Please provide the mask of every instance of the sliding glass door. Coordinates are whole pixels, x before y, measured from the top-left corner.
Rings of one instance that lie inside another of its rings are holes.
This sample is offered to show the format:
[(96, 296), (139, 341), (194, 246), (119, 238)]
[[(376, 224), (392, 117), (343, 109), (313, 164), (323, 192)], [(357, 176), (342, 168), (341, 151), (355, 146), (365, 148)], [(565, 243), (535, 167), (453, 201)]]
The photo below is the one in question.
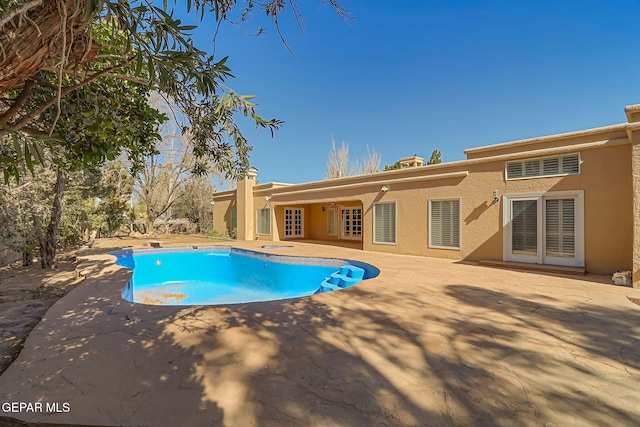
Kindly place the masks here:
[(505, 242), (504, 260), (511, 261), (545, 264), (575, 266), (584, 266), (583, 205), (583, 194), (581, 190), (576, 192), (555, 192), (542, 194), (512, 195), (506, 195), (504, 199), (505, 237)]

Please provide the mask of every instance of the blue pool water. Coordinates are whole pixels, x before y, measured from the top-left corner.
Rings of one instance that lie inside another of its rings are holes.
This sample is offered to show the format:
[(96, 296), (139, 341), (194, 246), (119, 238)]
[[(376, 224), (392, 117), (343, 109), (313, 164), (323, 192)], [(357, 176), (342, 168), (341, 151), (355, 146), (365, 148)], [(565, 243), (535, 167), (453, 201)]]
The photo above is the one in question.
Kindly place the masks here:
[(346, 288), (366, 279), (377, 276), (380, 272), (376, 267), (357, 261), (333, 259), (295, 257), (262, 253), (226, 247), (191, 247), (193, 248), (167, 249), (124, 250), (111, 253), (117, 257), (117, 264), (133, 270), (132, 279), (122, 291), (123, 298), (131, 302), (164, 305), (214, 305), (274, 300), (299, 297)]

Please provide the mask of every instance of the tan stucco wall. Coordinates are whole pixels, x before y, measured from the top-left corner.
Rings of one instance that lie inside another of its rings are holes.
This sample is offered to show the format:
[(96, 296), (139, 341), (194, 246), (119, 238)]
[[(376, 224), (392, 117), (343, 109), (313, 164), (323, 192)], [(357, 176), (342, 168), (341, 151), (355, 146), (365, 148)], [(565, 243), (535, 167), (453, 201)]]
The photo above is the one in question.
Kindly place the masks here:
[(345, 201), (337, 203), (336, 212), (336, 232), (339, 234), (335, 236), (328, 236), (328, 215), (331, 203), (316, 203), (311, 205), (309, 210), (312, 220), (309, 225), (309, 229), (310, 233), (309, 238), (314, 240), (339, 241), (340, 207), (362, 207), (362, 203), (358, 200), (354, 200), (350, 201)]
[[(285, 186), (261, 185), (254, 193), (252, 205), (259, 208), (266, 204), (265, 195), (269, 196), (272, 209), (272, 234), (261, 239), (284, 240), (284, 207), (304, 209), (304, 239), (333, 241), (338, 237), (327, 235), (327, 212), (331, 203), (346, 206), (363, 206), (363, 250), (470, 260), (503, 260), (504, 236), (503, 232), (505, 195), (581, 190), (584, 195), (584, 258), (587, 272), (609, 274), (618, 269), (631, 269), (634, 265), (634, 217), (636, 221), (636, 254), (640, 254), (640, 213), (640, 208), (634, 209), (632, 162), (632, 151), (628, 129), (621, 124), (572, 134), (526, 140), (520, 145), (513, 143), (471, 151), (469, 160), (340, 179)], [(545, 157), (569, 153), (581, 153), (581, 173), (576, 175), (505, 181), (505, 162), (520, 159)], [(428, 200), (460, 199), (460, 249), (429, 248)], [(395, 201), (397, 209), (396, 244), (373, 243), (373, 207), (375, 203)], [(634, 155), (640, 171), (640, 149), (635, 148)], [(640, 270), (640, 255), (636, 255), (634, 271)], [(498, 190), (499, 201), (493, 201), (493, 190)], [(382, 184), (389, 189), (385, 192), (381, 191)], [(255, 208), (250, 214), (255, 222)]]
[[(457, 259), (461, 258), (460, 250), (441, 249), (428, 247), (428, 199), (443, 199), (460, 198), (462, 189), (461, 182), (466, 178), (451, 178), (435, 181), (400, 183), (387, 184), (389, 191), (370, 194), (366, 195), (363, 200), (365, 214), (364, 221), (365, 235), (363, 249), (368, 250), (393, 253), (409, 254)], [(373, 227), (374, 229), (373, 212), (375, 203), (387, 203), (396, 202), (396, 244), (390, 244), (374, 243)]]
[(213, 230), (219, 233), (224, 233), (231, 229), (231, 211), (236, 210), (236, 195), (235, 191), (220, 197), (221, 196), (214, 197), (213, 214)]
[(285, 208), (302, 209), (303, 211), (303, 231), (304, 235), (303, 239), (311, 239), (310, 234), (312, 225), (313, 217), (310, 213), (310, 205), (307, 204), (291, 203), (290, 204), (278, 205), (274, 205), (273, 210), (275, 223), (272, 221), (272, 235), (275, 231), (278, 237), (272, 236), (273, 240), (279, 240), (284, 241), (286, 240), (284, 230), (284, 214)]
[[(326, 211), (322, 212), (321, 208), (338, 199), (352, 199), (339, 203), (343, 205), (355, 205), (362, 199), (364, 238), (362, 248), (366, 250), (470, 260), (503, 259), (504, 238), (502, 228), (504, 195), (574, 190), (584, 190), (585, 265), (590, 272), (607, 274), (618, 269), (630, 269), (632, 265), (632, 216), (631, 159), (630, 144), (575, 151), (580, 152), (582, 164), (580, 175), (504, 181), (505, 161), (477, 162), (466, 165), (458, 164), (445, 170), (438, 169), (438, 173), (446, 173), (468, 171), (468, 176), (422, 181), (388, 184), (389, 191), (383, 193), (376, 184), (344, 189), (337, 188), (314, 192), (307, 197), (315, 199), (315, 204), (298, 204), (306, 195), (295, 194), (278, 198), (278, 203), (294, 207), (301, 206), (305, 208), (305, 238), (320, 240), (333, 240), (337, 238), (327, 235)], [(461, 246), (459, 250), (451, 249), (430, 248), (428, 244), (428, 200), (459, 198), (461, 213)], [(373, 203), (395, 201), (397, 210), (396, 245), (373, 243)], [(500, 202), (493, 202), (493, 189), (499, 190)], [(283, 212), (276, 212), (277, 219), (282, 222)], [(544, 158), (544, 151), (538, 155)], [(289, 204), (283, 201), (289, 197)], [(279, 225), (282, 234), (283, 226)]]
[(256, 220), (255, 216), (254, 203), (255, 198), (253, 189), (257, 182), (255, 170), (250, 170), (247, 174), (244, 179), (238, 182), (237, 193), (237, 240), (255, 240), (255, 224)]
[(631, 159), (633, 173), (632, 175), (633, 189), (632, 208), (634, 220), (633, 225), (633, 263), (631, 271), (633, 272), (633, 281), (634, 287), (640, 287), (640, 129), (632, 132), (633, 143), (631, 147)]
[[(309, 206), (308, 213), (311, 220), (309, 221), (309, 233), (308, 238), (315, 240), (329, 240), (327, 241), (337, 240), (337, 237), (333, 236), (328, 236), (327, 232), (328, 220), (328, 210), (327, 208), (328, 204), (325, 205), (321, 204), (313, 204)], [(323, 206), (325, 206), (325, 211), (321, 210)]]
[(618, 269), (631, 270), (633, 262), (633, 234), (629, 231), (633, 230), (633, 194), (631, 164), (631, 145), (626, 145), (600, 150), (588, 150), (583, 153), (583, 172), (580, 176), (581, 188), (585, 189), (585, 261), (589, 272), (610, 274)]

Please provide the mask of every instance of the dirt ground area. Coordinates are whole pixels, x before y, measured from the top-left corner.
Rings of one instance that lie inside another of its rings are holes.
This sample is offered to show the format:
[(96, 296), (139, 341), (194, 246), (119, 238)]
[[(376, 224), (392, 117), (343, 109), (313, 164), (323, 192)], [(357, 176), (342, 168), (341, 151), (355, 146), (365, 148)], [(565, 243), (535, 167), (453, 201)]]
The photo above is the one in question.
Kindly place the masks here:
[(28, 335), (41, 319), (49, 308), (59, 299), (73, 289), (82, 280), (75, 277), (75, 252), (71, 251), (59, 255), (56, 269), (43, 269), (38, 262), (28, 267), (23, 267), (20, 262), (13, 263), (0, 269), (0, 374), (5, 371), (18, 355)]

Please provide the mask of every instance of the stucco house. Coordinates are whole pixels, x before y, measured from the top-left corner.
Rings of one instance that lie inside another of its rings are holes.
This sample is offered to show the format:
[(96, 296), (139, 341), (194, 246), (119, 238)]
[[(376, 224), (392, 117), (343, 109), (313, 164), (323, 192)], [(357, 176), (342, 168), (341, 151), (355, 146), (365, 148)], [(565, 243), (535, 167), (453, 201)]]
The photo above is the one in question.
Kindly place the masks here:
[(276, 241), (300, 239), (350, 245), (364, 250), (497, 263), (522, 263), (561, 267), (572, 271), (609, 274), (618, 270), (634, 271), (634, 283), (640, 284), (640, 154), (640, 104), (625, 108), (627, 123), (474, 148), (465, 150), (466, 160), (423, 166), (421, 157), (402, 158), (400, 170), (298, 184), (269, 183), (257, 184), (255, 168), (234, 189), (213, 194), (214, 229), (221, 232), (236, 228), (238, 239)]

